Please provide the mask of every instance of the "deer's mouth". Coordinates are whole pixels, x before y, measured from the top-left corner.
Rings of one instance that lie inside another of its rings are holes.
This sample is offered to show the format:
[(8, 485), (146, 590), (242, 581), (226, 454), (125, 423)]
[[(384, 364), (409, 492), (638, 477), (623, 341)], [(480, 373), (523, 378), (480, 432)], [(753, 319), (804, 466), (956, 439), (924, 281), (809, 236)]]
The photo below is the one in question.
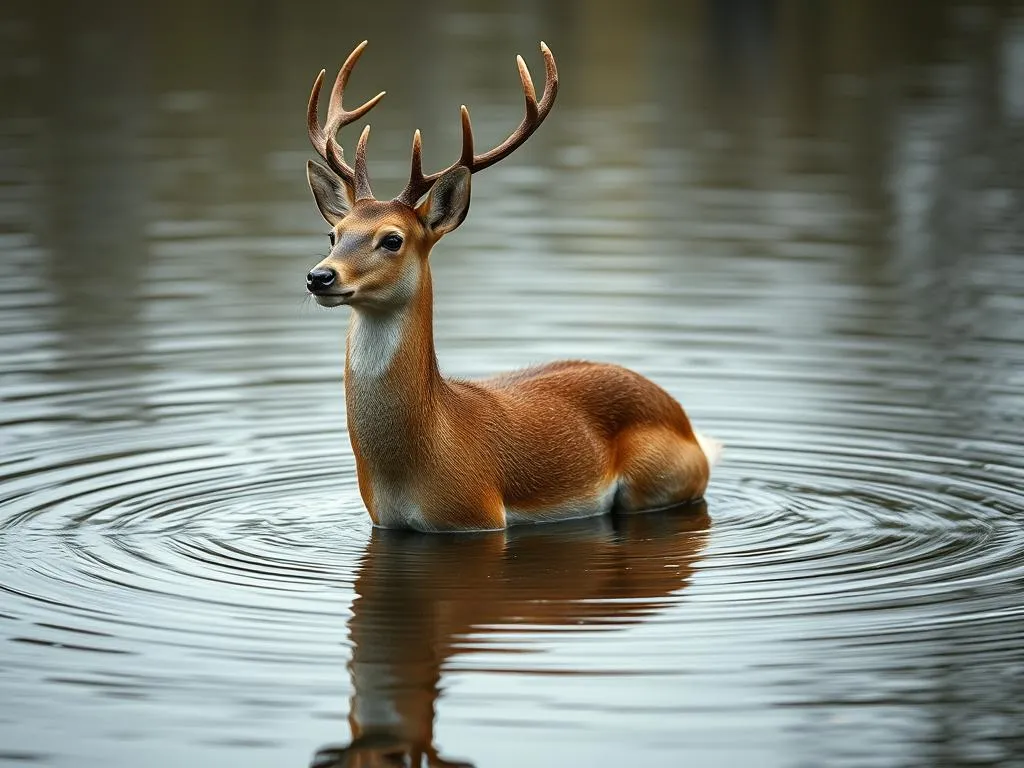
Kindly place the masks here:
[(344, 291), (322, 291), (316, 292), (310, 291), (310, 294), (319, 305), (323, 307), (334, 307), (347, 304), (355, 293), (355, 290), (346, 290)]

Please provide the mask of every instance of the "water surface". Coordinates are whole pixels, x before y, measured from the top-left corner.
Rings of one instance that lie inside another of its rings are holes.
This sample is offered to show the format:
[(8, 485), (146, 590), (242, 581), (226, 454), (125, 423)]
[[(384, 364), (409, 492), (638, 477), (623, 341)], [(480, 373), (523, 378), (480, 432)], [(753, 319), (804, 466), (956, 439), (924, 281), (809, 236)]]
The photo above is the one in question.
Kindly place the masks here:
[[(1015, 3), (600, 3), (480, 11), (474, 3), (339, 5), (169, 4), (3, 5), (0, 25), (0, 763), (56, 766), (370, 765), (390, 754), (482, 766), (649, 765), (1024, 765), (1024, 258), (1024, 13)], [(476, 177), (470, 219), (433, 254), (438, 352), (445, 372), (467, 378), (563, 356), (612, 360), (648, 374), (681, 400), (698, 426), (729, 445), (704, 507), (680, 513), (445, 538), (372, 531), (357, 492), (342, 399), (343, 310), (324, 312), (303, 299), (303, 277), (328, 245), (305, 182), (304, 102), (316, 71), (334, 68), (363, 36), (372, 42), (351, 82), (352, 103), (387, 88), (374, 116), (370, 160), (378, 195), (402, 188), (412, 128), (422, 127), (430, 169), (455, 158), (458, 104), (471, 105), (480, 145), (500, 140), (522, 114), (513, 56), (522, 51), (540, 79), (539, 38), (551, 44), (562, 70), (561, 97), (546, 125), (514, 158)]]

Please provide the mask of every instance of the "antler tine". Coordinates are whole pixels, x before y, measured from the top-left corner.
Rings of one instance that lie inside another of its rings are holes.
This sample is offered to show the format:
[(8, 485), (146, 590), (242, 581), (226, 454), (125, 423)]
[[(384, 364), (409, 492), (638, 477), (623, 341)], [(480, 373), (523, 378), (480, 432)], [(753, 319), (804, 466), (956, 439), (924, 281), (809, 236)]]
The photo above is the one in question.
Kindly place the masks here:
[(526, 114), (518, 127), (506, 140), (490, 151), (475, 157), (471, 169), (474, 173), (490, 166), (505, 158), (526, 141), (540, 125), (547, 115), (553, 105), (558, 86), (557, 71), (552, 53), (545, 43), (541, 42), (541, 49), (545, 63), (545, 86), (542, 98), (538, 104), (529, 71), (522, 57), (516, 57), (526, 102)]
[(474, 156), (474, 137), (468, 108), (463, 104), (460, 109), (461, 125), (463, 144), (462, 151), (459, 164), (472, 168)]
[(349, 111), (343, 107), (343, 93), (351, 73), (367, 44), (364, 39), (347, 57), (336, 78), (330, 96), (325, 127), (320, 129), (317, 107), (325, 73), (323, 69), (317, 77), (312, 90), (307, 112), (307, 124), (309, 136), (314, 148), (330, 167), (350, 185), (355, 185), (355, 171), (344, 161), (344, 154), (335, 137), (341, 128), (361, 118), (375, 106), (384, 97), (385, 91), (381, 92), (356, 109)]
[[(404, 191), (397, 199), (411, 206), (415, 204), (419, 196), (415, 191), (421, 188), (425, 184), (426, 180), (422, 172), (422, 141), (420, 129), (416, 129), (413, 136), (410, 175), (410, 179)], [(407, 199), (407, 195), (414, 195), (411, 199)]]
[(517, 65), (524, 93), (526, 104), (526, 113), (525, 122), (536, 120), (538, 109), (537, 99), (534, 85), (530, 73), (526, 64), (521, 55), (517, 55)]
[(325, 133), (334, 134), (341, 127), (359, 119), (377, 104), (386, 92), (381, 92), (353, 111), (345, 111), (342, 101), (344, 91), (351, 73), (369, 41), (364, 40), (348, 56), (338, 73), (330, 96), (327, 121), (325, 128)]
[(517, 56), (517, 63), (526, 103), (526, 114), (518, 127), (498, 146), (480, 155), (474, 155), (472, 127), (468, 110), (464, 105), (461, 109), (461, 118), (463, 142), (462, 154), (457, 162), (441, 171), (423, 176), (421, 161), (421, 141), (417, 130), (413, 144), (412, 167), (408, 184), (396, 200), (412, 206), (427, 192), (436, 180), (456, 166), (463, 165), (473, 173), (491, 166), (509, 155), (520, 146), (535, 132), (552, 108), (558, 89), (558, 75), (553, 55), (545, 42), (540, 42), (540, 48), (545, 62), (545, 84), (542, 97), (538, 103), (534, 86), (527, 65), (521, 56)]
[[(333, 142), (333, 134), (328, 134), (319, 126), (318, 107), (318, 102), (326, 70), (321, 70), (314, 83), (307, 110), (307, 126), (310, 140), (314, 148), (333, 170), (351, 183), (351, 172), (344, 160), (343, 154)], [(331, 109), (329, 105), (328, 116), (328, 122), (330, 122)]]
[(322, 69), (317, 76), (313, 85), (307, 109), (307, 127), (310, 140), (316, 150), (325, 160), (324, 151), (326, 138), (319, 124), (318, 109), (319, 97), (326, 71)]
[(420, 197), (427, 192), (441, 174), (432, 174), (428, 177), (423, 175), (422, 168), (422, 142), (420, 130), (416, 128), (413, 138), (409, 181), (403, 190), (394, 200), (409, 206), (415, 206)]
[(365, 153), (366, 153), (366, 146), (370, 132), (370, 125), (364, 127), (359, 139), (356, 150), (355, 167), (354, 171), (355, 175), (355, 200), (369, 199), (373, 199), (367, 169)]
[(413, 138), (411, 166), (411, 179), (422, 179), (422, 139), (420, 129), (415, 129)]
[(331, 118), (341, 106), (343, 93), (344, 89), (347, 84), (350, 75), (354, 67), (369, 41), (365, 40), (356, 46), (346, 59), (339, 71), (336, 77), (329, 100), (328, 125)]

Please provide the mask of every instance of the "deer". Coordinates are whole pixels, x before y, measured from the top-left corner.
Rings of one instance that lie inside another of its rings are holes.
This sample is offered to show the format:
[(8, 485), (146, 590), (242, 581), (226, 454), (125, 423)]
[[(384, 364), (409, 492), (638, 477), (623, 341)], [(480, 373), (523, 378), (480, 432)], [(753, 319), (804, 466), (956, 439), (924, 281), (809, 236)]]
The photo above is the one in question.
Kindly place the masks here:
[(462, 153), (452, 165), (433, 173), (423, 173), (421, 133), (414, 131), (409, 181), (392, 200), (379, 200), (372, 194), (365, 156), (370, 126), (365, 126), (357, 142), (354, 166), (348, 165), (338, 139), (340, 129), (362, 118), (386, 95), (383, 91), (353, 110), (343, 107), (344, 88), (368, 41), (361, 42), (344, 61), (331, 91), (325, 123), (321, 128), (317, 108), (326, 70), (316, 77), (306, 111), (309, 139), (323, 163), (307, 160), (307, 179), (319, 212), (329, 226), (330, 253), (306, 274), (306, 290), (320, 307), (350, 306), (344, 370), (346, 416), (360, 495), (374, 526), (431, 532), (503, 529), (511, 525), (661, 509), (701, 501), (722, 446), (694, 430), (682, 406), (660, 386), (629, 369), (610, 363), (564, 360), (472, 381), (441, 376), (433, 338), (433, 292), (429, 257), (437, 241), (460, 226), (468, 214), (472, 175), (507, 158), (535, 132), (551, 111), (559, 86), (553, 52), (541, 41), (546, 83), (539, 101), (527, 65), (520, 55), (516, 61), (526, 102), (523, 121), (502, 143), (478, 155), (468, 108), (461, 106)]

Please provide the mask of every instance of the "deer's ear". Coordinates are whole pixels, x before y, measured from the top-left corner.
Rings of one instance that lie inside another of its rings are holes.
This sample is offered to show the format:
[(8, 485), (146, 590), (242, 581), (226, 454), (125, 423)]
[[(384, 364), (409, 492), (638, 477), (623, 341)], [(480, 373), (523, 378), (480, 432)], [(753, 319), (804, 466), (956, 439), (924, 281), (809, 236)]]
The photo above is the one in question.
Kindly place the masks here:
[(345, 182), (332, 171), (316, 162), (309, 159), (307, 163), (307, 178), (318, 208), (322, 216), (332, 227), (341, 222), (351, 209), (354, 197), (353, 192)]
[(465, 166), (457, 166), (440, 177), (433, 185), (427, 198), (417, 209), (417, 213), (426, 228), (437, 237), (441, 236), (457, 228), (464, 220), (468, 212), (470, 201), (470, 184), (471, 172)]

